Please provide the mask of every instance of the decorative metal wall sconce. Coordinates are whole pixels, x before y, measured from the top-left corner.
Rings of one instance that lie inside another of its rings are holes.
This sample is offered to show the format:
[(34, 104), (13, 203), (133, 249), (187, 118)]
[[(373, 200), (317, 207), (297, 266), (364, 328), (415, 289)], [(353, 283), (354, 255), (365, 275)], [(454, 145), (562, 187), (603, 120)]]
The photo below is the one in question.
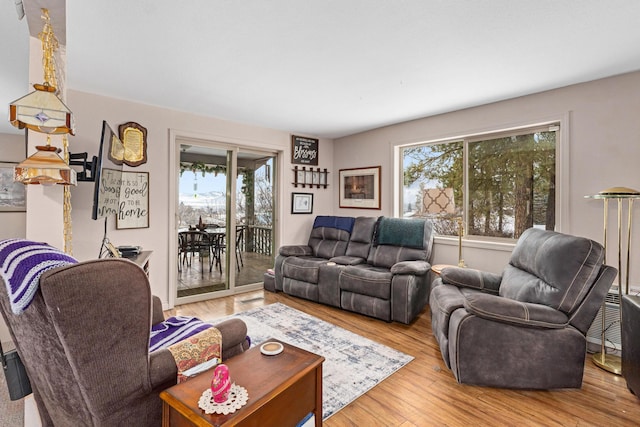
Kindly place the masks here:
[(295, 166), (293, 170), (294, 172), (294, 180), (293, 185), (297, 188), (300, 184), (304, 189), (307, 185), (310, 189), (314, 187), (318, 188), (328, 188), (328, 173), (327, 169), (315, 168), (308, 168)]

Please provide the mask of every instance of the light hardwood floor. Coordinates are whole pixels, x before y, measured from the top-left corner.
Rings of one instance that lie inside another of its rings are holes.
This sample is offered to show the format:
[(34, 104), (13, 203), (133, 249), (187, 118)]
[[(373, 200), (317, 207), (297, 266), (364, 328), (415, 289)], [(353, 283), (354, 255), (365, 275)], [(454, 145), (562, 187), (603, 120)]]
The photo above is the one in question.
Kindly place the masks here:
[(179, 306), (166, 312), (167, 315), (190, 315), (209, 320), (276, 302), (280, 302), (361, 335), (414, 356), (414, 360), (326, 421), (324, 426), (468, 426), (472, 425), (501, 426), (640, 426), (640, 400), (628, 391), (625, 380), (595, 367), (588, 354), (582, 388), (577, 390), (540, 391), (497, 389), (463, 385), (457, 383), (442, 361), (438, 344), (432, 336), (428, 308), (410, 325), (388, 323), (293, 297), (280, 293), (276, 294), (266, 291), (257, 291), (229, 297)]

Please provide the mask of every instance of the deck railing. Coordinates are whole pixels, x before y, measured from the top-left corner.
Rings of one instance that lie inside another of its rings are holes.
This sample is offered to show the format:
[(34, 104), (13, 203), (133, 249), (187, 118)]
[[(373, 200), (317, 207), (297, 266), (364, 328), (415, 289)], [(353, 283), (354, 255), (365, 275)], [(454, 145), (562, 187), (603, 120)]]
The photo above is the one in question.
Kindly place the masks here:
[(244, 231), (243, 239), (239, 244), (241, 250), (245, 252), (253, 252), (266, 255), (272, 255), (272, 227), (262, 226), (243, 225)]

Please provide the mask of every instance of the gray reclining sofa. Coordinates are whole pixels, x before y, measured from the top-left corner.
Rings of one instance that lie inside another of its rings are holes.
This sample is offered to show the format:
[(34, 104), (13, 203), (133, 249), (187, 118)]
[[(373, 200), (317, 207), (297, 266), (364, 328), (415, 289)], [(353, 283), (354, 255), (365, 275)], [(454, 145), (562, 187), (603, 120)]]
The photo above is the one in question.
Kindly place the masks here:
[(360, 217), (318, 216), (315, 220), (307, 245), (294, 245), (281, 247), (275, 261), (275, 290), (299, 297), (348, 310), (387, 321), (395, 321), (410, 324), (428, 303), (431, 274), (431, 262), (433, 242), (433, 232), (431, 223), (423, 219), (402, 219), (383, 217)]

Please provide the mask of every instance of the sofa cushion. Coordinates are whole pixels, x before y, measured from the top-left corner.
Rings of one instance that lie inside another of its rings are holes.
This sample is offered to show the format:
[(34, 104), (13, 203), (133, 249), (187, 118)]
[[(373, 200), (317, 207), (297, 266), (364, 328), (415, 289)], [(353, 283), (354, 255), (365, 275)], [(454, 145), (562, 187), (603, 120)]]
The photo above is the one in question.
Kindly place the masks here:
[(282, 268), (282, 273), (284, 277), (315, 284), (318, 284), (318, 270), (320, 266), (325, 264), (329, 261), (327, 259), (312, 257), (288, 257), (283, 261)]
[(374, 217), (359, 217), (355, 219), (353, 228), (346, 252), (346, 256), (358, 257), (366, 260), (368, 256), (371, 246), (375, 227), (377, 219)]
[(348, 266), (344, 268), (340, 275), (339, 281), (340, 289), (344, 291), (350, 291), (357, 294), (365, 295), (387, 300), (391, 298), (390, 294), (392, 274), (388, 269), (375, 267), (367, 264), (353, 266)]
[(501, 296), (519, 301), (543, 304), (567, 313), (572, 312), (583, 300), (595, 280), (602, 265), (604, 253), (602, 245), (585, 238), (531, 228), (521, 235), (511, 257), (509, 265), (505, 268), (499, 292)]
[[(395, 264), (402, 261), (408, 261), (419, 260), (430, 261), (433, 239), (432, 226), (431, 222), (421, 219), (408, 220), (404, 219), (380, 217), (377, 222), (374, 234), (374, 242), (369, 254), (368, 263), (377, 267), (391, 268)], [(418, 239), (423, 243), (418, 246)], [(417, 237), (415, 233), (419, 233)]]
[(308, 245), (312, 248), (314, 257), (317, 257), (329, 259), (333, 257), (345, 255), (350, 233), (342, 229), (326, 227), (317, 227), (312, 229), (309, 240)]

